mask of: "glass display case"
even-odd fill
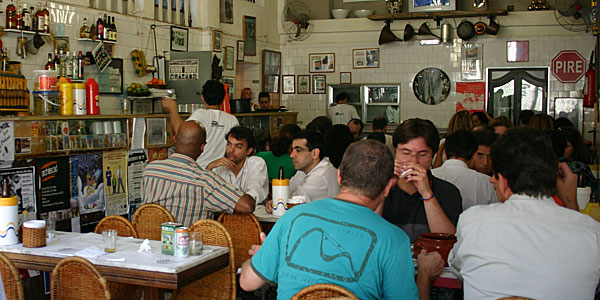
[[[364,123],[371,123],[374,118],[381,116],[386,117],[389,123],[399,123],[400,115],[399,106],[400,84],[343,84],[341,85],[328,85],[328,110],[335,101],[335,96],[342,92],[348,93],[349,97],[347,104],[355,106],[359,115]]]

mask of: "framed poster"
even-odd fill
[[[245,51],[245,42],[242,40],[238,40],[237,43],[237,61],[244,61]]]
[[[311,81],[310,75],[297,75],[298,87],[297,93],[300,94],[310,94],[311,90],[310,79]]]
[[[379,48],[370,48],[368,49],[353,49],[353,69],[366,68],[379,68]]]
[[[234,23],[233,16],[233,4],[234,0],[220,0],[220,22],[223,23],[233,24]]]
[[[221,52],[222,50],[222,31],[214,30],[213,31],[213,47],[212,51],[217,52]]]
[[[275,93],[278,93],[279,77],[281,73],[281,52],[269,50],[263,50],[263,57],[262,62],[263,68],[262,72],[263,80],[263,91]]]
[[[529,41],[507,41],[507,62],[529,62]]]
[[[340,84],[351,84],[352,82],[352,76],[351,78],[352,73],[350,72],[340,72]]]
[[[235,87],[235,78],[233,77],[228,77],[224,76],[223,78],[222,76],[222,82],[223,84],[227,84],[229,85],[228,90],[229,95],[229,99],[234,99]]]
[[[461,80],[482,80],[483,78],[482,68],[483,52],[483,44],[479,43],[463,43],[462,46],[461,76]]]
[[[230,46],[226,46],[225,49],[225,69],[228,70],[233,70],[234,68],[234,48]]]
[[[563,117],[569,119],[577,128],[581,133],[583,121],[583,98],[569,97],[556,97],[554,100],[554,117],[555,119]]]
[[[315,54],[309,54],[309,72],[314,73],[335,72],[335,53],[317,53]]]
[[[312,82],[313,88],[313,94],[325,94],[326,92],[326,75],[312,75],[313,79],[313,84]]]
[[[293,75],[283,75],[283,93],[286,94],[294,94],[295,92],[295,76]]]
[[[249,56],[256,56],[256,17],[248,16],[243,16],[243,38],[245,42],[245,50],[244,55]]]
[[[409,5],[408,10],[410,12],[421,12],[442,11],[452,11],[456,10],[456,0],[408,0]]]
[[[170,50],[173,51],[184,51],[182,52],[188,51],[188,30],[187,28],[172,26],[170,28],[170,39],[171,41],[170,46]]]

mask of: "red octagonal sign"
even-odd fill
[[[551,73],[562,83],[574,83],[580,80],[585,72],[585,64],[586,60],[575,50],[565,50],[558,53],[552,60]]]

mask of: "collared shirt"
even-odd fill
[[[445,161],[441,167],[432,170],[432,174],[437,177],[447,181],[453,184],[459,189],[462,199],[462,204],[463,210],[465,210],[472,206],[490,204],[498,202],[494,187],[490,182],[490,176],[485,175],[469,168],[463,161],[456,159],[450,159]]]
[[[239,125],[239,123],[236,117],[223,111],[211,109],[199,109],[194,111],[186,121],[191,120],[200,122],[204,127],[206,131],[206,144],[204,150],[197,160],[198,165],[204,169],[211,162],[222,157],[225,153],[227,140],[226,142],[225,136],[230,130],[232,128]]]
[[[472,207],[461,215],[457,228],[457,242],[452,250],[448,259],[451,269],[463,279],[465,299],[495,299],[512,296],[524,297],[534,299],[593,299],[600,275],[600,223],[588,216],[572,210],[560,207],[550,198],[533,198],[528,196],[515,194],[503,203]]]
[[[257,205],[264,201],[267,198],[269,186],[267,167],[264,160],[262,158],[255,156],[247,156],[243,166],[237,176],[229,169],[223,166],[215,168],[212,171],[219,176],[245,193],[253,197]]]
[[[177,222],[189,227],[197,220],[209,217],[209,213],[216,212],[225,212],[232,213],[239,199],[244,193],[213,173],[199,167],[194,159],[182,154],[175,153],[167,159],[154,161],[147,165],[143,173],[141,188],[143,203],[156,203],[161,205],[171,212]]]
[[[355,118],[360,119],[360,117],[357,112],[355,106],[347,104],[337,104],[329,108],[329,113],[332,120],[333,125],[340,124],[346,125],[350,120]]]
[[[324,157],[308,174],[302,171],[297,171],[290,181],[290,197],[297,195],[304,195],[306,198],[306,202],[308,202],[336,196],[339,191],[339,185],[337,181],[337,169],[330,163],[328,158]]]

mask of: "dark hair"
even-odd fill
[[[519,121],[523,123],[524,125],[528,125],[531,119],[534,115],[535,113],[531,110],[522,110],[519,114],[518,119],[519,117]]]
[[[354,142],[354,138],[350,130],[347,125],[340,124],[336,124],[331,127],[325,134],[325,139],[327,147],[327,155],[332,165],[337,169],[341,163],[344,153],[350,144]]]
[[[424,139],[428,147],[435,153],[438,151],[439,143],[439,132],[433,123],[429,120],[417,118],[413,118],[404,121],[397,127],[393,135],[393,145],[395,150],[398,144],[406,144],[411,140],[420,137]]]
[[[461,158],[466,160],[470,160],[478,148],[474,133],[470,131],[464,130],[459,130],[446,137],[445,144],[445,149],[447,158],[454,158],[452,157]]]
[[[383,130],[388,124],[388,122],[386,118],[384,117],[375,117],[372,122],[373,130]]]
[[[258,96],[258,98],[261,98],[265,97],[270,99],[270,96],[268,92],[262,91],[264,92],[260,92]]]
[[[366,138],[368,139],[372,139],[380,142],[385,144],[386,142],[385,134],[381,132],[371,132],[373,133],[369,133]]]
[[[568,141],[573,147],[573,160],[585,163],[590,163],[590,156],[586,149],[586,146],[584,142],[583,138],[577,129],[573,127],[561,127],[560,129],[565,135]]]
[[[459,130],[471,130],[473,127],[473,123],[471,114],[467,111],[466,110],[462,110],[455,113],[454,113],[449,122],[447,132],[449,134],[451,134]]]
[[[348,93],[344,92],[342,92],[338,94],[335,99],[336,101],[336,103],[343,100],[348,99],[349,96]]]
[[[224,85],[218,81],[212,80],[208,80],[202,87],[202,96],[204,97],[204,101],[209,105],[220,105],[223,101],[225,96],[225,92]]]
[[[234,138],[241,141],[242,140],[246,140],[248,149],[252,148],[255,149],[256,143],[255,138],[252,131],[248,128],[243,126],[235,126],[229,131],[225,137],[226,141],[230,135]]]
[[[344,155],[343,159],[339,168],[341,180],[341,189],[347,188],[360,195],[363,195],[371,199],[377,198],[385,188],[393,174],[394,170],[394,159],[388,147],[383,144],[376,141],[367,139],[356,142],[349,146]]]
[[[566,136],[562,131],[558,130],[548,130],[543,132],[549,137],[549,138],[552,144],[555,154],[558,158],[559,160],[564,157],[564,153],[567,146],[567,140]]]
[[[542,196],[551,197],[557,193],[556,183],[558,164],[557,158],[554,152],[549,138],[539,130],[531,127],[521,126],[506,131],[492,147],[491,151],[492,165],[494,176],[500,174],[507,179],[510,188],[514,194],[524,194],[531,197],[540,197]]]
[[[474,135],[475,139],[478,146],[481,145],[491,147],[498,137],[493,128],[489,126],[486,126],[480,130],[472,132],[474,133]]]
[[[489,122],[489,120],[485,112],[479,111],[477,111],[472,113],[472,116],[477,116],[481,123],[487,125]]]
[[[316,131],[312,130],[300,130],[294,134],[292,140],[305,139],[307,148],[311,151],[315,149],[319,149],[320,151],[319,158],[322,160],[327,154],[327,150],[325,141],[322,135]]]
[[[277,157],[281,156],[281,155],[289,153],[289,148],[292,142],[292,138],[295,133],[301,130],[299,126],[295,124],[288,124],[283,126],[280,130],[278,137],[274,138],[271,142],[271,149],[273,154]]]
[[[347,124],[348,124],[352,123],[356,125],[360,125],[360,132],[361,134],[364,128],[364,124],[360,119],[354,118],[355,119],[351,119]]]
[[[551,117],[545,114],[535,114],[531,119],[528,125],[534,128],[536,128],[542,131],[550,130],[554,129],[554,119]]]
[[[508,128],[511,128],[513,125],[512,121],[507,117],[505,116],[499,116],[490,121],[489,126],[494,127],[500,126],[504,126]]]
[[[315,118],[306,126],[306,129],[316,131],[321,134],[325,134],[325,133],[333,124],[330,118],[326,116],[319,116]]]
[[[563,127],[571,127],[575,128],[575,126],[568,118],[564,117],[560,117],[556,119],[554,123],[556,129]]]

